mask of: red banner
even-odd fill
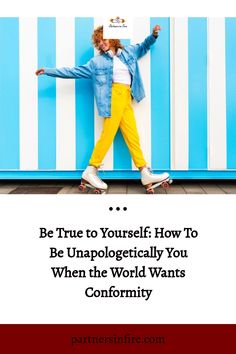
[[[46,325],[0,325],[0,352],[4,354],[22,353],[25,354],[49,354],[96,353],[110,354],[121,353],[138,354],[144,353],[153,354],[172,353],[191,354],[198,353],[202,354],[221,353],[232,353],[236,352],[235,338],[236,338],[236,325],[151,325],[147,324],[137,325],[133,324],[95,325],[86,324],[74,325],[58,325],[54,324]]]

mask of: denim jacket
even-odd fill
[[[111,97],[113,73],[113,57],[109,51],[91,58],[85,65],[78,66],[71,68],[45,68],[45,75],[62,78],[75,78],[73,79],[83,78],[92,79],[95,97],[99,116],[104,117],[111,117]],[[122,62],[127,65],[131,76],[131,93],[133,98],[138,102],[142,100],[145,96],[144,89],[137,60],[147,53],[151,45],[155,43],[156,38],[152,33],[140,44],[125,46],[122,50],[118,50],[117,54]]]

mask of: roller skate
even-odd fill
[[[145,188],[147,194],[154,194],[154,189],[160,186],[167,190],[172,182],[168,173],[154,174],[152,173],[150,168],[146,167],[144,167],[141,171],[141,181]]]
[[[97,168],[93,166],[88,166],[85,170],[82,175],[81,183],[79,187],[79,190],[84,192],[85,190],[86,192],[87,187],[92,189],[95,194],[105,194],[108,187],[106,183],[105,183],[98,177],[97,172]]]

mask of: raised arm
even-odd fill
[[[145,55],[153,44],[154,44],[158,36],[158,31],[162,29],[159,27],[161,26],[157,25],[153,28],[152,34],[145,38],[145,39],[142,43],[138,44],[132,46],[135,55],[138,59]]]
[[[68,79],[75,79],[84,78],[88,79],[92,77],[92,64],[91,59],[87,64],[78,66],[71,68],[67,67],[59,68],[42,68],[38,69],[35,73],[37,76],[42,75],[46,75],[48,76],[61,78]]]

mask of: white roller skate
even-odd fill
[[[81,191],[85,191],[86,189],[86,187],[93,189],[94,193],[97,194],[105,194],[108,187],[106,183],[105,183],[98,177],[97,172],[97,168],[93,166],[88,166],[84,171],[82,175],[81,183],[79,187],[80,192]]]
[[[141,173],[141,181],[145,188],[147,194],[154,194],[154,189],[160,186],[161,186],[166,189],[168,189],[170,184],[172,183],[172,179],[171,181],[169,174],[166,172],[159,174],[154,174],[152,173],[150,168],[149,167],[145,167],[140,171]]]

